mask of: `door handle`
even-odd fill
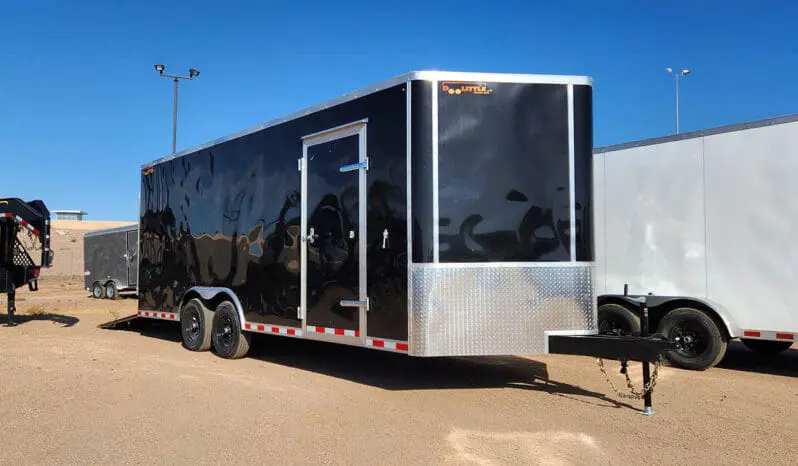
[[[312,226],[309,230],[309,233],[307,237],[307,241],[311,244],[313,244],[316,238],[318,238],[319,235],[314,233],[316,232]]]

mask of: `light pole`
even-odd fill
[[[173,79],[174,84],[173,107],[173,130],[172,153],[176,152],[177,115],[178,101],[178,84],[180,79],[191,80],[201,74],[198,70],[191,68],[189,70],[189,76],[170,75],[164,74],[165,66],[161,64],[154,65],[155,71],[158,71],[160,76]]]
[[[679,72],[674,73],[672,67],[667,67],[666,71],[674,76],[675,80],[676,106],[676,134],[679,134],[679,78],[682,76],[687,76],[692,72],[688,69],[684,69]]]

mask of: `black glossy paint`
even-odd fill
[[[407,340],[406,205],[406,96],[403,84],[322,111],[222,143],[179,158],[163,162],[144,172],[142,179],[140,294],[139,308],[143,310],[174,310],[190,287],[197,285],[230,288],[238,295],[249,321],[279,325],[300,326],[296,309],[300,302],[300,175],[296,161],[301,158],[303,136],[368,117],[367,146],[370,162],[366,195],[361,197],[367,205],[368,292],[372,307],[368,315],[368,336]],[[382,234],[386,228],[390,231],[388,248],[382,249]]]
[[[413,263],[428,263],[433,261],[433,220],[432,199],[433,195],[432,144],[432,97],[433,87],[430,81],[414,81],[412,85],[411,102],[412,123],[411,128],[411,146],[412,150],[411,161],[412,216],[413,222]]]
[[[570,242],[568,231],[570,225],[567,87],[560,85],[487,83],[487,91],[470,89],[459,93],[447,92],[442,82],[437,90],[439,103],[439,166],[440,262],[570,261]],[[451,90],[460,86],[448,85]]]
[[[574,87],[574,144],[575,152],[574,156],[575,168],[574,172],[575,184],[576,240],[576,261],[591,261],[595,260],[594,227],[592,220],[593,209],[593,99],[591,86],[581,85]]]
[[[358,162],[359,158],[358,135],[353,135],[340,139],[311,146],[307,150],[308,184],[308,215],[309,239],[307,247],[308,297],[307,325],[346,329],[359,329],[359,308],[340,306],[340,300],[359,300],[359,202],[358,171],[340,172],[339,167]]]

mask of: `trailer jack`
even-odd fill
[[[624,335],[620,333],[612,335],[549,335],[549,353],[575,355],[592,356],[596,357],[600,370],[614,391],[621,397],[644,400],[644,407],[640,414],[651,415],[655,412],[652,406],[652,395],[663,359],[663,354],[676,348],[676,343],[658,334],[648,335],[648,309],[647,300],[645,296],[634,299],[638,302],[641,321],[641,331],[639,335],[632,334]],[[614,385],[607,374],[603,359],[607,358],[621,361],[620,372],[625,375],[630,394],[621,393]],[[642,362],[643,382],[643,391],[637,391],[633,386],[627,370],[629,361],[638,361]],[[650,369],[651,362],[655,365],[653,375]]]

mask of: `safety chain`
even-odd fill
[[[659,369],[663,360],[660,354],[657,361],[654,364],[654,369],[651,375],[651,379],[647,387],[645,384],[642,392],[638,392],[633,385],[631,380],[628,374],[628,370],[623,370],[626,380],[627,385],[632,395],[620,392],[609,377],[606,371],[602,358],[598,358],[597,361],[599,367],[606,380],[615,393],[620,397],[628,399],[641,399],[650,391],[654,388],[657,382]],[[626,361],[622,361],[622,365],[626,366]]]

